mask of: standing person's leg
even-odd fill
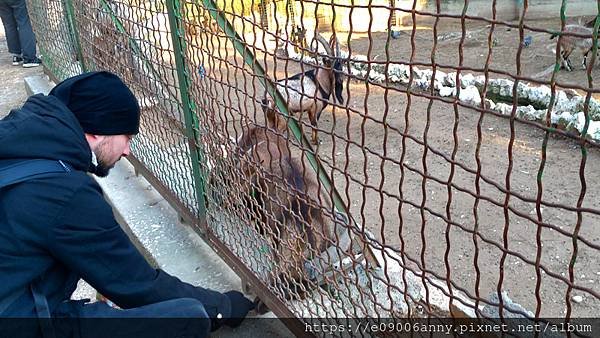
[[[149,337],[153,338],[182,337],[192,337],[203,338],[208,336],[210,329],[210,319],[201,302],[195,299],[187,298],[180,298],[130,309],[120,309],[112,308],[104,302],[85,303],[85,301],[66,301],[62,303],[53,315],[57,333],[69,335],[69,331],[75,330],[79,333],[81,338],[109,337],[113,338],[130,337]]]
[[[24,64],[38,61],[36,54],[36,45],[35,36],[32,28],[27,9],[25,0],[18,0],[13,6],[14,16],[18,26],[19,38],[21,46]]]
[[[13,54],[13,64],[18,65],[21,60],[21,46],[19,38],[19,33],[17,27],[17,23],[15,19],[13,9],[10,3],[4,1],[0,1],[0,17],[2,21],[4,28],[6,36],[7,44],[9,53]]]

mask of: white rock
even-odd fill
[[[577,295],[572,297],[572,301],[576,303],[581,303],[583,301],[583,297],[579,295]]]
[[[574,119],[574,115],[570,112],[566,111],[560,112],[553,111],[551,115],[551,122],[552,124],[556,124],[566,126],[572,123]]]
[[[439,91],[439,95],[443,97],[455,96],[456,94],[456,88],[452,87],[450,87],[442,86]]]
[[[551,92],[551,91],[550,87],[546,86],[540,86],[538,87],[529,87],[527,91],[529,91],[527,95],[530,101],[537,103],[546,107],[550,104]]]
[[[521,118],[531,121],[536,121],[541,119],[541,117],[545,116],[545,111],[541,110],[536,110],[533,106],[529,105],[527,106],[521,106],[517,107],[516,115]]]
[[[494,80],[490,80],[490,89],[492,92],[504,97],[511,96],[512,96],[512,92],[514,84],[514,82],[510,80],[506,79],[492,79]]]
[[[434,82],[434,89],[438,91],[439,91],[444,87],[442,83],[442,81],[438,80],[437,75],[436,78]]]
[[[486,109],[495,110],[496,104],[495,102],[487,98],[485,100],[485,107]],[[493,128],[492,128],[489,130],[493,130]]]
[[[418,78],[420,79],[415,79],[413,82],[416,87],[424,91],[429,89],[430,81],[429,79],[425,78]]]
[[[510,115],[514,106],[510,105],[500,102],[499,104],[498,102],[494,108],[494,110],[501,113],[502,114],[506,115]]]
[[[421,71],[418,67],[414,66],[412,67],[413,77],[420,78],[422,76],[422,72]]]
[[[462,88],[466,88],[475,84],[475,77],[471,74],[466,74],[461,76],[461,86]]]
[[[590,101],[589,106],[589,111],[590,115],[593,120],[600,120],[600,103],[596,100],[593,97]]]
[[[385,80],[385,75],[381,73],[374,70],[371,70],[369,73],[369,78],[375,82],[384,82]]]
[[[421,70],[423,71],[416,69],[418,70],[414,70],[415,76],[419,75],[418,76],[418,78],[422,79],[426,79],[427,81],[431,81],[431,78],[433,74],[433,71],[429,69]]]
[[[582,132],[585,125],[586,118],[584,112],[578,112],[575,117],[574,123],[575,125],[574,126],[580,133]]]
[[[444,85],[447,86],[452,87],[456,87],[456,77],[457,73],[456,72],[452,72],[447,74],[443,82]]]
[[[482,89],[485,82],[485,77],[484,75],[480,75],[476,77],[475,76],[474,85],[477,87],[481,90]]]
[[[461,90],[459,94],[459,99],[462,103],[463,102],[477,106],[481,104],[481,97],[479,91],[475,86],[471,85]]]
[[[595,140],[600,141],[600,121],[591,121],[587,131],[587,133],[591,138]]]

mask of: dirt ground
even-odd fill
[[[409,103],[405,94],[353,81],[350,88],[349,107],[357,111],[347,114],[341,108],[324,115],[319,126],[336,134],[334,150],[332,137],[324,137],[319,152],[323,159],[353,176],[350,183],[340,174],[336,173],[336,186],[349,195],[354,215],[362,217],[362,223],[386,244],[399,249],[414,263],[442,277],[450,276],[456,287],[464,288],[471,296],[486,298],[500,287],[514,300],[535,312],[538,306],[542,316],[559,317],[565,315],[567,283],[559,278],[569,279],[569,262],[574,259],[573,278],[574,285],[600,292],[600,267],[597,258],[600,241],[600,183],[596,177],[600,169],[600,154],[597,148],[583,150],[572,140],[550,134],[546,151],[546,160],[539,187],[536,180],[541,165],[544,131],[540,129],[487,114],[481,115],[473,110],[412,96]],[[551,41],[548,34],[525,31],[524,36],[532,36],[532,44],[522,52],[520,74],[548,82],[551,74],[547,72],[555,62],[555,41]],[[517,75],[518,30],[497,27],[493,36],[496,41],[489,68]],[[485,24],[467,21],[467,39],[464,44],[462,65],[472,68],[483,68],[488,53],[487,42],[489,31]],[[459,47],[461,28],[457,21],[441,20],[437,30],[438,44],[435,55],[436,64],[459,66]],[[372,38],[364,37],[351,40],[351,53],[371,55],[370,59],[385,60],[386,33],[373,33]],[[420,29],[416,32],[414,63],[431,63],[432,29]],[[600,312],[600,298],[576,289],[570,295],[582,295],[584,302],[573,304],[571,316],[593,316]],[[390,60],[409,61],[411,54],[410,31],[403,31],[399,40],[390,40]],[[572,72],[561,71],[556,80],[565,86],[577,85],[588,88],[585,70],[576,69]],[[542,193],[541,220],[545,225],[537,235],[535,199],[539,188]],[[533,27],[559,30],[559,20],[526,22]],[[575,231],[595,248],[578,241],[576,255],[572,236]],[[577,200],[583,196],[582,207],[594,210],[582,213],[578,224]],[[504,208],[507,186],[512,193],[508,203],[514,211]],[[546,271],[535,271],[536,253]],[[508,251],[522,255],[529,263],[510,253],[503,261],[503,253]],[[578,66],[582,57],[575,51],[573,64]],[[540,289],[541,304],[537,304],[535,294],[537,285]],[[595,80],[600,74],[600,67],[596,66],[592,74]],[[358,145],[348,145],[339,138],[350,139]],[[452,174],[453,189],[449,190],[447,183]],[[489,73],[493,79],[506,76]],[[515,141],[509,150],[512,131]],[[482,179],[477,178],[478,162]],[[448,225],[445,219],[461,225]],[[381,195],[377,190],[382,188],[387,192]]]
[[[521,76],[532,78],[541,82],[549,82],[556,59],[555,52],[558,38],[550,39],[551,34],[536,30],[560,31],[560,19],[549,19],[547,20],[526,20],[524,25],[534,29],[524,29],[523,36],[531,39],[531,44],[522,49],[519,63],[517,63],[517,53],[520,41],[520,29],[495,25],[491,39],[493,44],[489,66],[490,77],[506,77],[500,73],[508,73],[516,76],[519,70]],[[457,71],[442,66],[460,67],[459,45],[462,37],[462,25],[459,19],[441,18],[437,26],[437,34],[434,34],[434,22],[416,19],[417,30],[414,38],[415,52],[413,63],[431,64],[434,35],[438,35],[434,58],[439,70],[450,72]],[[465,37],[462,49],[462,67],[477,69],[484,69],[488,52],[488,41],[491,25],[486,22],[465,19]],[[353,54],[371,55],[370,60],[386,61],[385,47],[387,42],[387,32],[375,32],[369,37],[366,33],[358,34],[356,38],[352,38],[349,47]],[[400,38],[389,40],[389,60],[406,62],[410,60],[412,50],[411,43],[412,25],[400,27]],[[570,57],[574,68],[572,72],[560,71],[556,79],[557,83],[564,86],[588,86],[586,72],[581,68],[582,54],[577,48]],[[589,21],[591,17],[569,18],[565,24],[575,24]],[[591,74],[596,79],[600,73],[600,61],[597,57],[596,66]],[[474,74],[484,74],[481,72],[464,70]],[[341,41],[345,41],[346,35],[341,35]],[[520,70],[516,65],[520,63]]]
[[[600,181],[595,178],[600,170],[600,154],[597,148],[581,148],[576,141],[532,126],[457,106],[412,95],[408,98],[402,89],[370,84],[353,79],[344,93],[348,106],[326,109],[319,122],[321,144],[318,153],[340,193],[349,202],[351,214],[385,245],[395,249],[406,258],[408,266],[418,266],[431,274],[451,281],[453,289],[461,289],[474,299],[487,299],[499,289],[530,310],[546,317],[563,317],[570,302],[572,318],[596,316],[600,311],[600,299],[585,290],[600,293],[600,265],[597,260],[600,241]],[[234,53],[229,43],[222,43],[219,51],[214,50],[204,65],[213,81],[206,84],[204,97],[208,110],[218,113],[209,120],[220,132],[238,137],[246,119],[262,125],[261,109],[254,103],[262,97],[262,87],[242,65],[241,59],[229,57]],[[532,44],[522,50],[520,74],[547,82],[551,75],[548,71],[554,64],[555,41],[551,41],[548,34],[526,31],[525,36],[532,36]],[[490,67],[490,78],[506,78],[493,70],[515,74],[519,30],[496,27]],[[437,28],[438,43],[434,61],[441,65],[459,65],[459,48],[461,25],[442,19]],[[486,24],[470,22],[466,26],[469,38],[464,42],[462,66],[482,69],[488,53]],[[347,38],[341,34],[342,48],[380,61],[385,60],[386,33],[352,34],[349,49],[345,42]],[[432,28],[418,23],[413,63],[431,63]],[[412,50],[409,31],[403,31],[398,40],[389,40],[390,60],[409,62]],[[585,71],[577,69],[572,72],[560,71],[557,80],[560,85],[588,87]],[[280,61],[275,72],[280,79],[298,70],[297,65]],[[558,20],[526,22],[533,27],[558,29]],[[539,190],[542,201],[537,215],[536,202]],[[545,162],[542,169],[543,143],[546,137]],[[576,303],[571,300],[573,296],[582,296],[583,302]],[[576,288],[566,293],[569,279]],[[573,62],[578,65],[581,56],[575,52]],[[593,69],[594,79],[600,74],[600,66]],[[268,71],[273,72],[274,63],[267,61]],[[572,276],[568,264],[574,261]],[[536,294],[542,299],[538,305]]]
[[[42,73],[41,68],[23,69],[25,68],[12,66],[12,57],[8,52],[5,35],[3,27],[0,27],[0,71],[1,75],[0,88],[0,118],[5,116],[12,109],[21,106],[27,97],[24,85],[24,78],[28,76],[37,75]]]

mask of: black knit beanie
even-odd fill
[[[66,79],[54,87],[49,94],[57,98],[70,109],[76,117],[85,133],[97,135],[133,135],[139,132],[140,110],[137,100],[131,91],[117,75],[104,71],[99,72],[90,72]]]

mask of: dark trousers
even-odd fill
[[[35,37],[28,14],[25,0],[0,0],[0,17],[3,23],[9,52],[16,55],[21,56],[27,61],[32,61],[36,59],[36,44]]]
[[[129,337],[173,338],[178,337],[207,337],[210,331],[210,320],[201,302],[191,298],[180,298],[130,309],[116,309],[111,307],[104,302],[86,303],[82,301],[64,301],[53,314],[53,326],[57,337],[78,337],[85,338],[108,337],[112,338]]]

